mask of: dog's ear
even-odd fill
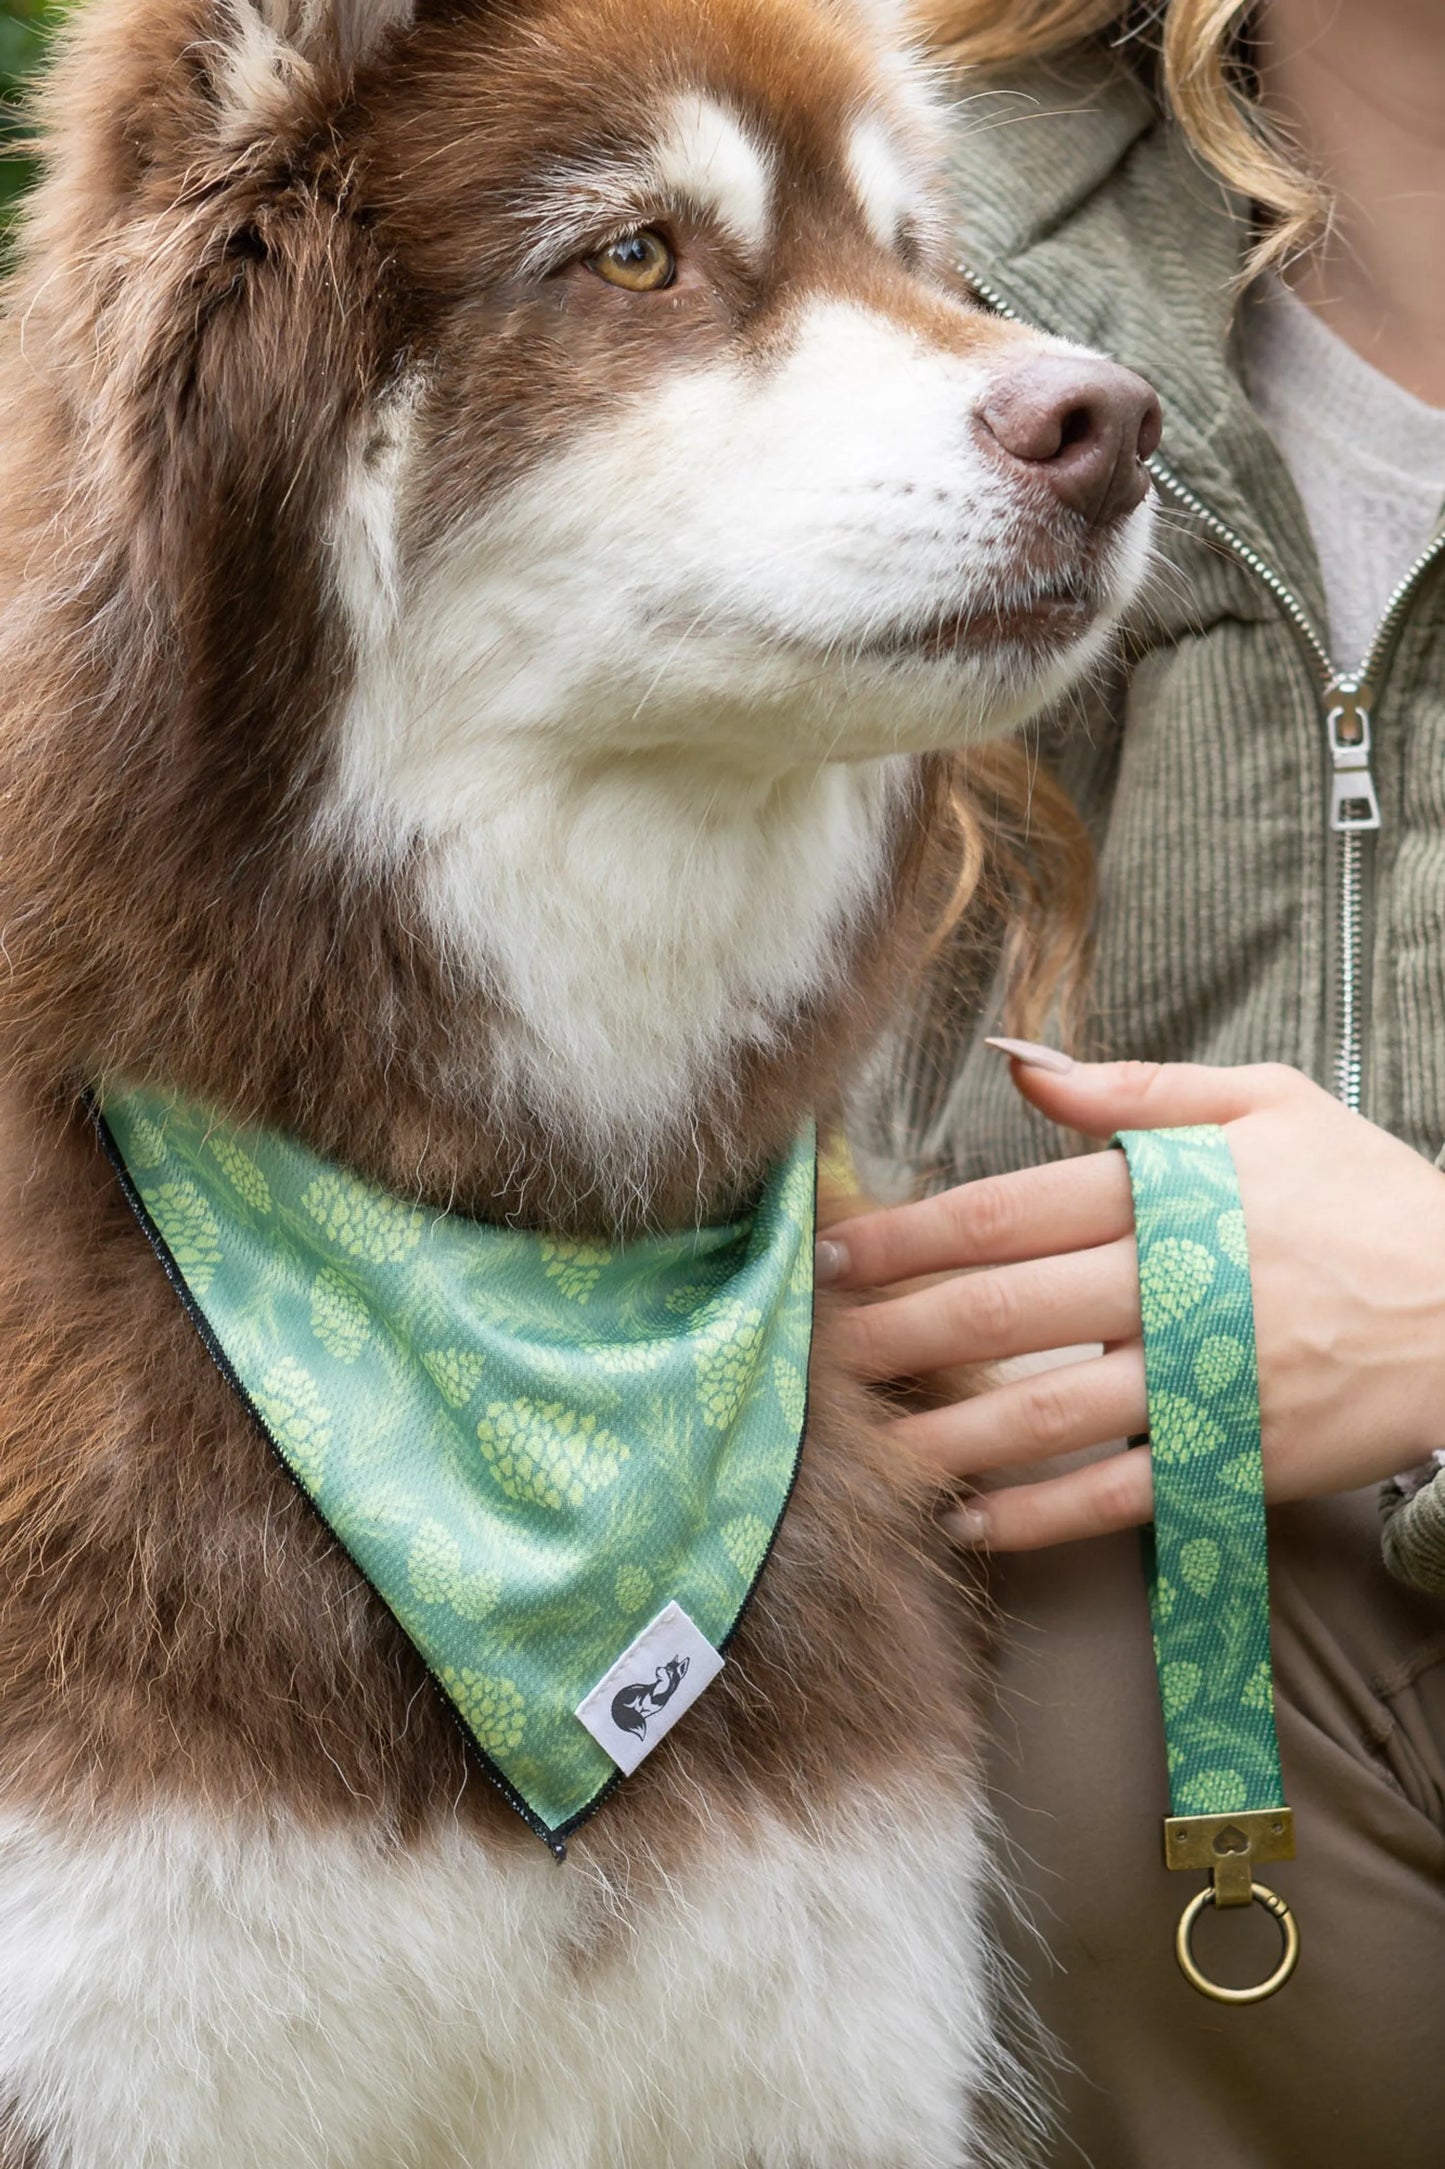
[[[252,7],[277,37],[303,53],[333,57],[347,68],[369,57],[391,32],[407,27],[415,14],[415,0],[237,0],[237,5]]]
[[[84,0],[57,37],[57,64],[40,90],[37,109],[45,167],[62,185],[42,192],[36,206],[43,223],[72,211],[73,239],[96,238],[150,205],[224,188],[239,153],[249,167],[275,143],[280,165],[290,165],[294,141],[325,130],[361,66],[383,55],[389,40],[406,36],[419,0]]]
[[[345,112],[356,72],[370,64],[385,72],[388,41],[409,35],[411,0],[84,0],[67,24],[40,110],[46,165],[19,239],[16,278],[31,377],[67,419],[54,433],[73,469],[72,495],[102,511],[118,588],[133,596],[137,651],[165,642],[184,663],[185,694],[167,693],[168,709],[227,717],[233,737],[255,681],[257,714],[322,666],[329,596],[323,541],[353,465],[373,432],[373,408],[399,362],[399,339],[380,297],[388,271],[356,177],[364,159]],[[107,603],[113,627],[126,621],[119,603]]]
[[[415,18],[416,0],[214,0],[215,37],[206,44],[206,73],[213,100],[211,117],[225,143],[239,148],[284,127],[299,103],[315,109],[334,105],[344,95],[357,69],[379,53],[390,38],[403,35]]]
[[[274,124],[292,91],[302,85],[329,98],[341,93],[357,68],[378,53],[389,38],[404,33],[415,18],[417,0],[220,0],[217,80],[222,106],[233,137]]]

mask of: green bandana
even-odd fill
[[[508,1800],[555,1849],[711,1680],[765,1563],[794,1481],[804,1422],[813,1292],[814,1138],[806,1134],[770,1178],[750,1220],[606,1248],[509,1230],[407,1204],[275,1133],[230,1128],[196,1105],[143,1091],[106,1093],[102,1128],[130,1201],[208,1346],[303,1491],[407,1632]]]

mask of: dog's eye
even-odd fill
[[[648,292],[663,289],[672,283],[676,267],[674,254],[660,233],[652,229],[643,229],[613,242],[587,259],[588,266],[607,282],[634,292]]]

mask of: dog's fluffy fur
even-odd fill
[[[45,110],[49,156],[4,329],[0,565],[0,1024],[6,1040],[0,1324],[0,2163],[10,2169],[943,2169],[975,2158],[969,2107],[989,2054],[968,1660],[918,1501],[819,1324],[809,1439],[796,1498],[724,1675],[556,1866],[469,1766],[406,1641],[286,1482],[179,1310],[97,1154],[76,1093],[111,1073],[156,1080],[276,1127],[416,1198],[564,1230],[622,1233],[726,1212],[840,1079],[889,999],[932,906],[942,754],[1037,709],[1096,654],[1143,561],[1146,511],[1096,533],[992,457],[975,420],[984,389],[1034,341],[954,297],[938,275],[929,96],[883,14],[846,0],[506,0],[169,0],[92,0],[70,34]],[[674,285],[643,296],[604,283],[586,259],[636,227],[664,227],[678,255]]]

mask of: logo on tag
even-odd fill
[[[635,1769],[724,1668],[724,1659],[677,1603],[671,1601],[633,1641],[577,1707],[576,1717],[626,1775]]]

